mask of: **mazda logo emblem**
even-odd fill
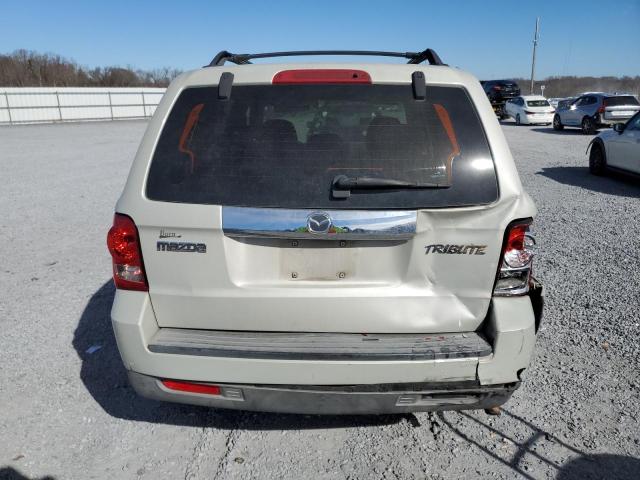
[[[321,212],[315,212],[310,214],[307,218],[307,228],[308,232],[318,234],[323,234],[328,232],[332,224],[331,217],[327,213]]]

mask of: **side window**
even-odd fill
[[[524,99],[521,97],[519,97],[518,100],[518,105],[520,106],[524,106],[525,102],[524,104]]]
[[[588,104],[586,103],[588,98],[589,97],[580,97],[572,104],[578,107]]]
[[[636,114],[632,119],[630,119],[626,127],[625,126],[625,130],[634,131],[640,131],[640,114]]]
[[[597,103],[598,103],[598,98],[594,96],[590,96],[589,98],[588,96],[588,101],[587,105],[593,105]]]

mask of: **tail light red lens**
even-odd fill
[[[513,222],[509,226],[505,234],[505,238],[500,265],[494,289],[494,295],[499,296],[508,296],[523,295],[528,292],[534,252],[535,241],[530,231],[531,224],[531,220]]]
[[[126,290],[148,291],[148,286],[144,269],[138,232],[137,228],[133,220],[128,216],[116,213],[114,217],[113,225],[109,231],[107,237],[107,246],[112,257],[113,267],[113,277],[116,288]]]
[[[279,72],[272,79],[272,84],[287,84],[291,85],[296,84],[372,84],[371,76],[366,71],[349,69],[300,69],[298,70],[287,70]]]
[[[606,109],[607,103],[606,99],[603,99],[601,106],[598,108],[597,113],[604,114]]]
[[[495,90],[502,90],[502,87],[498,85],[494,85],[492,88]]]
[[[190,382],[171,380],[165,380],[160,381],[167,389],[177,391],[213,395],[217,396],[221,394],[221,388],[216,385],[203,384]]]

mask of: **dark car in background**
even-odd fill
[[[489,80],[480,82],[497,115],[502,119],[508,118],[504,109],[505,102],[519,96],[521,91],[520,88],[516,82],[511,80]]]
[[[492,103],[502,102],[520,95],[520,88],[517,83],[511,80],[490,80],[488,81],[481,82],[485,92]]]

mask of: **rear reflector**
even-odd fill
[[[170,380],[162,380],[161,383],[167,388],[171,390],[210,395],[214,395],[218,396],[221,395],[221,391],[220,387],[216,385],[212,385],[180,381]]]
[[[366,72],[361,70],[345,69],[307,69],[303,70],[287,70],[279,72],[273,77],[272,84],[372,84],[370,75]]]

